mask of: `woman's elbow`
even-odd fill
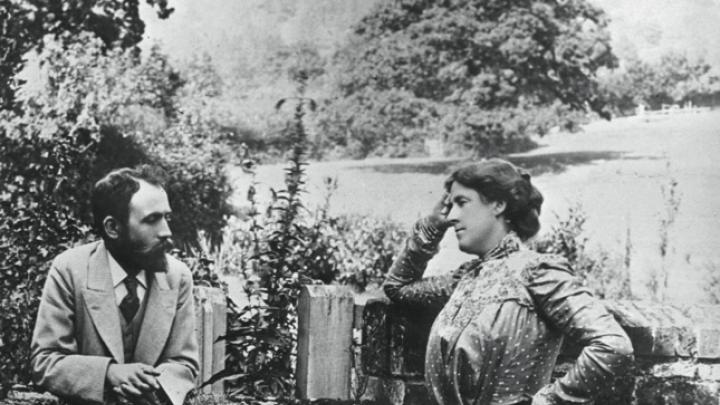
[[[616,348],[616,352],[620,355],[629,358],[631,361],[634,357],[634,350],[632,342],[626,333],[624,333],[618,338],[618,343]]]
[[[615,358],[617,364],[621,366],[620,368],[625,368],[634,362],[634,351],[632,342],[627,335],[621,328],[619,333],[610,336],[606,339],[605,343]]]

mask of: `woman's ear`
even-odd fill
[[[103,223],[103,228],[105,233],[109,238],[114,239],[120,239],[120,223],[113,217],[108,215],[104,218]]]
[[[504,201],[494,201],[492,204],[492,209],[495,216],[500,216],[505,212],[507,205],[508,204]]]

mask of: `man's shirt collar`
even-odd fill
[[[114,289],[126,278],[127,274],[121,266],[114,258],[108,250],[107,255]],[[136,276],[137,280],[143,288],[147,288],[146,278],[146,274],[145,270],[141,270]]]

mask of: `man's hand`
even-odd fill
[[[147,397],[161,388],[156,378],[161,374],[151,366],[140,363],[132,363],[130,364],[110,364],[107,371],[106,379],[114,391],[122,397],[129,398]]]

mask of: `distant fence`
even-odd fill
[[[703,112],[710,111],[710,107],[697,107],[690,105],[680,106],[676,104],[664,104],[660,109],[656,110],[648,110],[643,107],[637,107],[635,111],[637,117],[652,116],[667,115],[700,113]]]
[[[423,382],[425,344],[435,313],[410,312],[391,304],[380,292],[374,298],[358,297],[342,286],[304,286],[300,297],[299,308],[297,389],[302,399],[319,399],[367,401],[380,405],[389,404],[421,405],[431,403]],[[618,376],[595,405],[645,405],[670,404],[718,405],[720,401],[720,306],[682,306],[631,301],[604,301],[605,305],[629,335],[634,347],[636,362],[632,375]],[[568,341],[562,351],[556,370],[559,374],[577,356],[578,348]]]

